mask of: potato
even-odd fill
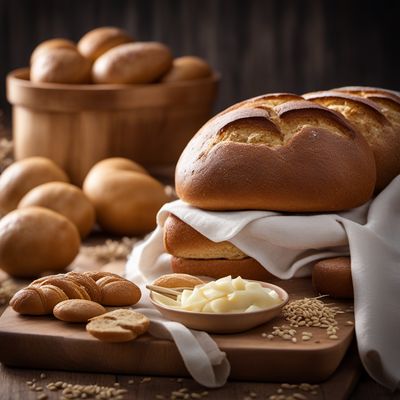
[[[183,56],[173,60],[173,64],[171,69],[162,77],[161,82],[172,82],[192,80],[204,78],[211,76],[212,70],[208,64],[202,59],[198,57],[192,56]]]
[[[43,42],[38,45],[34,50],[31,55],[30,63],[32,64],[37,57],[41,54],[45,53],[49,50],[56,48],[60,48],[76,50],[76,46],[75,43],[70,40],[61,38],[53,38],[55,39],[50,39]]]
[[[95,83],[105,83],[128,84],[150,83],[156,81],[170,69],[172,64],[172,56],[170,50],[163,44],[156,42],[138,42],[123,44],[113,48],[105,53],[94,62],[92,70],[92,78]]]
[[[48,182],[55,181],[68,182],[68,178],[64,171],[51,160],[43,157],[31,157],[13,163],[0,175],[0,217],[15,209],[22,198],[25,194],[35,187]]]
[[[0,220],[0,268],[13,277],[22,278],[31,278],[45,271],[62,270],[71,263],[79,252],[80,246],[80,238],[77,228],[65,217],[53,211],[39,207],[30,207],[13,211]]]
[[[94,207],[81,189],[71,184],[60,182],[50,182],[38,186],[30,191],[23,197],[19,203],[18,208],[23,208],[31,206],[38,206],[50,209],[63,215],[76,225],[82,239],[86,237],[92,229],[95,222],[95,212]]]
[[[53,48],[39,54],[35,57],[31,66],[30,77],[30,81],[37,83],[41,82],[50,83],[68,83],[72,84],[89,83],[90,81],[91,62],[80,54],[76,49],[66,48]]]

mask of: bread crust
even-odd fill
[[[218,242],[214,242],[203,235],[171,213],[167,218],[164,224],[164,246],[167,252],[177,257],[186,258],[213,259],[219,258],[234,259],[241,259],[248,256],[228,241]]]
[[[171,262],[172,271],[175,273],[181,273],[199,276],[206,276],[218,279],[230,275],[233,277],[241,276],[241,278],[264,281],[271,281],[277,278],[270,273],[259,263],[255,259],[248,257],[239,260],[219,259],[189,259],[176,257],[172,257]]]
[[[63,321],[68,322],[78,323],[87,322],[89,319],[106,313],[106,309],[98,303],[93,301],[81,299],[68,299],[56,304],[53,310],[53,313],[56,318]]]
[[[377,172],[377,178],[375,190],[380,191],[386,187],[390,182],[400,171],[400,134],[386,117],[376,103],[365,97],[357,96],[346,93],[331,91],[324,91],[305,94],[304,97],[309,100],[339,112],[365,137],[373,152],[376,164]]]
[[[314,264],[312,272],[312,282],[316,291],[321,294],[327,294],[335,298],[354,298],[351,270],[351,262],[350,257],[337,257],[328,259],[321,260]]]
[[[268,101],[263,108],[258,102],[256,106],[242,107],[220,114],[205,124],[189,143],[181,155],[176,168],[176,190],[179,197],[190,204],[200,208],[214,210],[232,210],[249,209],[303,212],[338,211],[355,207],[365,203],[372,195],[376,179],[375,163],[371,149],[366,141],[340,114],[308,101],[293,100],[271,107]]]

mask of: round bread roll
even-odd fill
[[[62,270],[71,263],[79,252],[80,246],[80,238],[76,226],[65,217],[51,210],[39,207],[29,207],[13,211],[0,220],[0,268],[13,277],[22,278],[31,278],[45,271]]]
[[[178,273],[169,274],[163,275],[158,278],[151,283],[154,285],[168,288],[189,287],[194,287],[200,284],[206,283],[199,278],[188,274]]]
[[[90,82],[91,62],[80,54],[76,49],[66,48],[52,48],[37,55],[33,61],[30,73],[30,79],[32,82],[61,83],[77,84]]]
[[[156,227],[156,215],[161,206],[169,200],[162,184],[147,174],[142,172],[137,164],[128,160],[123,161],[119,159],[115,160],[111,159],[102,161],[90,170],[83,184],[83,190],[95,207],[98,224],[106,231],[120,235],[141,235],[149,232]],[[131,168],[128,167],[131,162]]]
[[[133,42],[133,38],[125,31],[116,27],[101,27],[92,30],[85,34],[79,41],[77,46],[80,53],[85,57],[93,61],[112,48],[125,43]]]
[[[103,306],[96,302],[88,300],[82,299],[69,299],[61,302],[55,305],[53,312],[54,316],[58,319],[66,322],[79,323],[88,322],[89,319],[106,313],[107,311]]]
[[[31,157],[13,163],[0,175],[0,216],[3,216],[16,208],[23,196],[35,187],[45,183],[55,181],[68,182],[68,178],[64,171],[60,168],[51,160],[43,157]]]
[[[192,56],[183,56],[173,60],[172,68],[162,77],[161,82],[171,82],[191,80],[199,79],[207,77],[212,74],[212,70],[208,64],[202,59],[198,57]]]
[[[312,282],[316,291],[321,294],[327,294],[335,298],[354,298],[351,270],[351,261],[349,257],[338,257],[336,258],[324,259],[314,264],[312,272]]]
[[[95,221],[95,212],[94,207],[81,189],[71,184],[60,182],[50,182],[38,186],[31,190],[23,197],[19,203],[18,208],[22,208],[32,206],[38,206],[51,209],[63,215],[75,224],[82,238],[86,237],[90,232],[94,225]]]
[[[70,40],[61,38],[53,38],[55,39],[50,39],[43,42],[38,45],[34,50],[31,55],[30,63],[32,64],[38,55],[39,55],[51,49],[58,48],[69,49],[76,50],[76,46],[75,43]]]
[[[170,50],[163,44],[156,42],[138,42],[134,43],[129,43],[120,45],[106,52],[95,61],[92,71],[92,78],[95,83],[137,84],[142,83],[150,83],[156,81],[170,69],[172,64],[172,56]]]
[[[199,208],[213,210],[237,210],[250,209],[301,212],[337,211],[357,207],[370,199],[374,190],[376,179],[375,161],[370,147],[363,136],[338,113],[317,104],[303,100],[288,100],[288,95],[272,94],[249,100],[218,115],[205,124],[186,146],[177,164],[175,178],[177,195],[184,201]]]

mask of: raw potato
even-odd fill
[[[95,83],[105,83],[128,84],[150,83],[156,81],[170,69],[172,64],[172,56],[170,50],[163,44],[156,42],[137,42],[120,45],[114,48],[105,53],[95,61],[92,71],[92,78]]]
[[[89,83],[90,81],[91,62],[80,54],[77,50],[68,48],[53,48],[38,55],[34,60],[31,67],[30,76],[30,80],[33,82],[60,83],[78,84],[83,83]]]
[[[204,78],[211,76],[212,70],[208,64],[202,59],[198,57],[192,56],[183,56],[173,60],[173,64],[171,69],[162,77],[161,82],[171,82],[192,80]]]
[[[128,309],[118,309],[91,319],[89,323],[87,324],[86,329],[91,335],[101,340],[109,342],[123,342],[132,340],[146,332],[149,329],[150,321],[145,315]]]
[[[23,208],[31,206],[38,206],[51,209],[63,215],[76,225],[80,234],[81,238],[86,237],[90,232],[95,222],[95,211],[93,206],[81,189],[71,184],[60,182],[50,182],[38,186],[27,193],[20,201],[18,208]]]
[[[55,39],[50,39],[43,42],[38,45],[34,50],[31,55],[31,59],[30,60],[31,64],[34,62],[35,58],[51,49],[58,48],[71,49],[76,50],[76,46],[75,43],[70,40],[61,38],[53,38]]]
[[[45,183],[55,181],[68,182],[69,180],[65,172],[61,169],[51,160],[43,157],[31,157],[16,162],[10,165],[0,176],[0,216],[3,216],[16,208],[23,196],[35,187]]]
[[[27,207],[29,208],[15,210],[0,220],[0,268],[13,277],[26,278],[36,276],[42,272],[52,270],[62,270],[71,263],[79,252],[80,246],[80,238],[78,230],[73,223],[63,216],[53,211],[39,207]]]
[[[78,49],[81,54],[92,61],[94,61],[103,54],[112,48],[125,43],[133,42],[133,38],[128,33],[121,29],[116,27],[101,27],[90,31],[83,36],[78,43]]]
[[[102,305],[96,302],[88,300],[80,299],[68,299],[70,300],[65,300],[59,303],[54,307],[53,312],[54,316],[58,319],[67,322],[86,322],[92,318],[106,313],[107,311]]]
[[[141,235],[149,232],[156,227],[156,214],[163,204],[170,201],[162,184],[147,174],[140,171],[138,165],[126,159],[109,159],[96,164],[89,172],[83,184],[83,190],[95,207],[98,224],[104,229],[111,233],[130,236]]]

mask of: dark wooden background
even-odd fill
[[[350,84],[375,85],[400,90],[400,64],[399,27],[400,1],[302,0],[103,0],[0,0],[0,107],[10,113],[5,97],[5,76],[10,70],[27,65],[31,50],[43,40],[54,37],[66,37],[77,41],[86,31],[98,26],[115,25],[127,29],[136,39],[141,41],[158,40],[170,45],[175,55],[194,54],[206,58],[223,76],[216,111],[240,100],[266,92],[283,91],[302,92]]]

